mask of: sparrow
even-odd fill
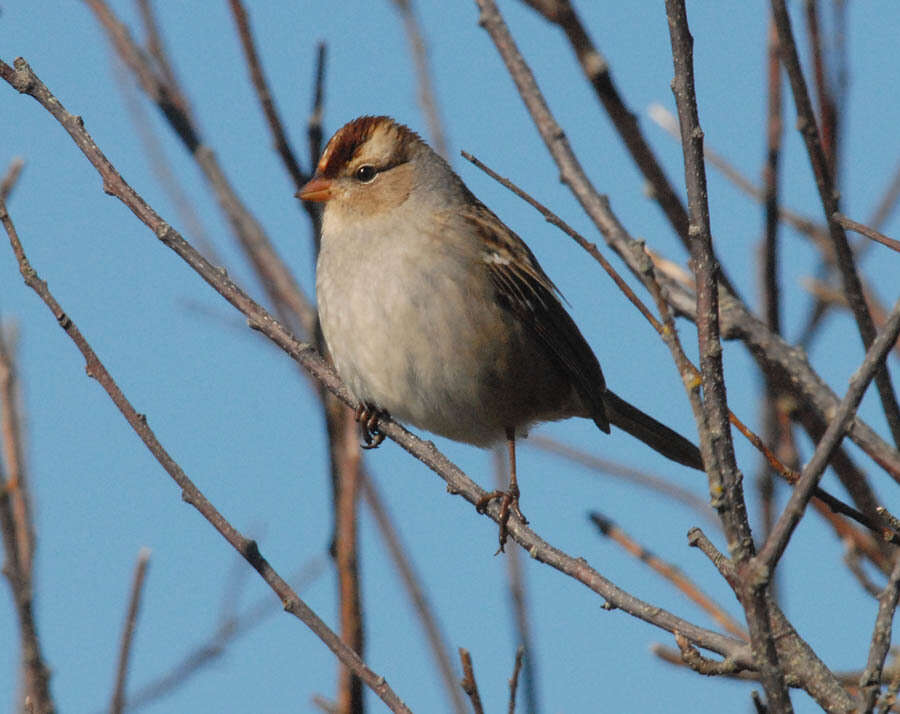
[[[484,447],[506,440],[511,472],[507,490],[488,493],[477,505],[481,512],[491,500],[500,498],[500,551],[505,544],[510,511],[527,523],[520,510],[514,441],[535,423],[575,417],[591,418],[600,430],[608,434],[612,423],[673,461],[703,470],[702,457],[694,444],[609,390],[598,360],[564,306],[559,292],[526,244],[467,188],[451,167],[412,130],[387,116],[362,116],[341,127],[328,142],[311,180],[295,194],[302,200],[322,203],[321,243],[316,272],[316,290],[321,329],[338,375],[358,400],[357,416],[366,447],[376,447],[383,439],[377,421],[383,414],[450,439]]]

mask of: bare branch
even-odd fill
[[[896,251],[900,252],[900,241],[890,238],[876,230],[865,225],[852,220],[840,213],[836,213],[832,215],[832,219],[848,230],[856,232],[870,239],[880,243]]]
[[[32,573],[35,544],[33,516],[30,504],[30,493],[22,459],[21,425],[15,376],[16,369],[13,356],[0,325],[0,420],[3,430],[3,456],[0,460],[0,527],[5,557],[3,571],[9,583],[19,627],[20,656],[22,676],[21,694],[23,712],[27,703],[36,714],[51,714],[56,711],[50,688],[50,671],[43,658],[34,614]],[[0,221],[8,231],[13,227],[4,201],[0,195]]]
[[[9,197],[19,178],[25,163],[21,157],[17,157],[12,159],[5,173],[0,181],[0,200],[5,202]]]
[[[890,577],[879,599],[879,606],[866,668],[860,678],[859,683],[862,693],[865,714],[872,712],[876,703],[881,686],[883,668],[890,645],[893,619],[900,595],[900,558],[897,558]]]
[[[459,684],[469,697],[473,708],[474,714],[484,714],[484,710],[482,704],[475,677],[470,653],[465,648],[459,648],[459,653],[462,664],[464,676]]]
[[[126,698],[126,685],[131,652],[146,572],[150,556],[150,549],[142,548],[139,552],[134,572],[128,609],[121,639],[114,690],[110,706],[110,714],[120,714],[124,711]]]
[[[521,645],[517,648],[514,667],[512,676],[509,681],[510,693],[508,710],[508,714],[514,714],[519,674],[522,667],[523,660],[525,653],[525,647]],[[535,711],[533,708],[528,711]]]

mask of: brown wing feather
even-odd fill
[[[481,231],[486,244],[484,259],[497,292],[499,302],[524,324],[528,326],[558,364],[569,376],[577,392],[590,412],[592,418],[601,430],[609,433],[609,425],[604,400],[606,388],[602,371],[594,353],[561,303],[559,292],[525,243],[511,231],[485,206],[473,198],[474,206],[467,210],[467,216]]]

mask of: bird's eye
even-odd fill
[[[355,176],[358,181],[365,183],[371,182],[377,176],[377,171],[375,167],[371,165],[363,165],[356,170]]]

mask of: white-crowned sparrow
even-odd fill
[[[695,445],[608,390],[598,361],[558,297],[557,290],[525,243],[468,190],[450,166],[411,130],[387,117],[362,116],[345,125],[329,140],[312,179],[297,194],[302,200],[323,202],[322,237],[317,267],[317,298],[322,331],[340,377],[359,400],[364,439],[380,443],[376,417],[381,413],[452,439],[485,447],[507,438],[513,458],[515,436],[534,423],[576,416],[590,418],[607,434],[612,422],[674,461],[702,470],[701,456]],[[512,508],[520,517],[514,459],[508,491],[489,496],[502,497],[503,522]]]

